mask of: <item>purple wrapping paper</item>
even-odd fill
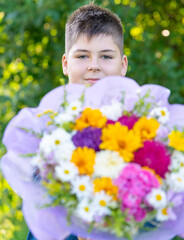
[[[66,89],[68,102],[79,99],[84,91],[85,106],[89,106],[94,108],[98,108],[105,104],[109,104],[112,99],[120,100],[123,91],[127,93],[125,99],[125,108],[130,111],[137,100],[136,92],[140,90],[140,94],[144,94],[150,88],[151,94],[162,106],[167,106],[170,112],[170,119],[169,126],[183,126],[184,122],[184,106],[177,104],[169,105],[168,100],[170,91],[162,86],[154,85],[145,85],[140,87],[135,81],[128,78],[114,77],[108,77],[101,80],[91,87],[87,88],[83,85],[73,84],[56,88],[44,96],[37,108],[26,108],[20,111],[9,123],[4,133],[3,142],[7,149],[7,153],[2,157],[2,170],[5,177],[13,189],[20,195],[23,200],[23,213],[28,226],[38,240],[62,240],[70,233],[78,235],[82,237],[97,240],[116,240],[120,239],[125,240],[125,238],[118,238],[113,235],[103,231],[98,231],[95,229],[90,233],[86,232],[88,228],[84,224],[80,225],[78,220],[73,217],[71,225],[68,225],[66,218],[67,212],[62,206],[43,208],[43,204],[48,203],[50,200],[42,186],[32,180],[32,169],[29,157],[23,158],[18,154],[35,153],[39,145],[39,139],[34,136],[30,133],[29,134],[17,127],[22,127],[32,129],[37,133],[41,133],[47,121],[47,118],[36,118],[37,114],[49,109],[57,111],[63,99],[64,93],[64,89]],[[183,233],[184,213],[184,207],[176,209],[178,219],[175,221],[169,221],[164,223],[157,229],[153,231],[141,233],[134,238],[134,240],[167,240],[171,239],[176,235]]]

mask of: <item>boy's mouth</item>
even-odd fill
[[[101,79],[99,78],[89,78],[84,80],[88,83],[94,83],[98,81],[99,80]]]

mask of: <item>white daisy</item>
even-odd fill
[[[182,168],[179,172],[175,172],[167,175],[167,183],[170,189],[175,192],[183,192],[184,190],[184,171]]]
[[[79,205],[77,207],[76,212],[75,210],[76,215],[86,222],[92,222],[94,219],[94,215],[95,217],[96,210],[91,202],[87,199],[82,199],[79,203]]]
[[[81,177],[77,177],[72,183],[72,192],[76,194],[79,199],[84,198],[90,197],[92,195],[93,187],[92,183],[89,176],[79,176]]]
[[[184,176],[184,168],[182,168],[184,167],[180,168],[178,173],[182,176]]]
[[[73,152],[76,148],[73,143],[72,141],[68,142],[67,142],[63,144],[54,151],[54,158],[57,163],[59,163],[63,161],[70,161],[72,156]]]
[[[105,105],[100,108],[100,110],[104,116],[105,116],[109,119],[115,121],[122,116],[123,108],[123,104],[119,102],[115,101],[110,105]]]
[[[171,163],[169,167],[170,170],[173,171],[171,170],[179,171],[179,169],[184,168],[184,153],[179,151],[175,150],[171,156]]]
[[[110,210],[108,207],[110,206],[112,200],[111,196],[107,195],[104,191],[100,191],[100,192],[95,193],[93,199],[93,204],[96,209],[97,213],[98,216],[109,215],[111,211]]]
[[[43,156],[42,158],[39,154],[37,155],[32,157],[31,162],[32,165],[37,167],[40,168],[42,167],[45,162],[44,161]]]
[[[69,122],[73,122],[74,121],[74,117],[70,114],[66,113],[62,113],[58,114],[54,119],[54,122],[57,124],[63,125],[65,123]]]
[[[51,135],[47,134],[45,134],[42,138],[39,145],[39,148],[42,153],[45,153],[43,154],[47,156],[52,152],[53,148],[53,147],[51,143],[52,143],[52,139]]]
[[[55,167],[55,173],[56,177],[62,180],[63,181],[71,181],[76,177],[78,173],[78,169],[77,168],[73,163],[69,162],[64,162],[59,165]]]
[[[163,190],[154,188],[147,196],[147,200],[150,205],[154,208],[156,209],[165,207],[167,203],[167,198],[166,194]]]
[[[75,116],[75,117],[79,115],[82,110],[82,102],[78,100],[71,102],[66,108],[66,113],[71,114],[69,115]]]
[[[169,208],[166,207],[158,209],[156,216],[156,220],[159,221],[165,221],[169,220],[169,216],[168,209]]]
[[[118,176],[122,169],[125,165],[125,163],[123,159],[119,154],[119,153],[114,151],[104,150],[105,151],[101,151],[96,154],[94,169],[94,174],[95,176],[104,177],[108,177],[115,178]]]
[[[44,153],[47,156],[54,150],[58,148],[63,144],[71,141],[71,135],[63,129],[59,128],[55,130],[50,134],[45,134],[42,139],[39,146],[40,151]]]
[[[67,143],[65,142],[70,142],[71,140],[71,135],[63,129],[61,128],[57,128],[57,129],[53,131],[51,135],[54,147],[55,148],[57,148],[63,144]]]
[[[169,112],[167,108],[165,107],[158,107],[154,108],[151,112],[149,116],[152,117],[156,117],[158,121],[159,122],[163,124],[167,123],[169,120]]]

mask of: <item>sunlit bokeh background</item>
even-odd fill
[[[5,153],[5,149],[1,141],[5,127],[11,118],[21,109],[25,107],[36,107],[43,95],[52,89],[67,82],[67,80],[62,73],[61,58],[64,51],[64,29],[67,16],[81,5],[88,3],[88,1],[60,0],[1,0],[0,3],[0,158]],[[125,53],[128,56],[129,64],[127,76],[137,80],[140,84],[151,83],[161,84],[171,90],[170,102],[184,103],[184,11],[184,0],[101,0],[103,1],[95,0],[96,3],[118,14],[122,21],[124,27]],[[0,172],[0,240],[25,240],[28,230],[21,211],[21,200],[12,190]]]

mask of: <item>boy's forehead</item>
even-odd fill
[[[91,37],[90,37],[85,34],[82,34],[78,36],[78,37],[71,47],[69,51],[69,52],[71,51],[73,52],[81,50],[92,50],[94,49],[98,51],[98,50],[102,51],[104,49],[110,49],[116,51],[118,47],[118,46],[116,43],[115,38],[114,38],[110,35],[98,34],[100,35],[95,35]]]

